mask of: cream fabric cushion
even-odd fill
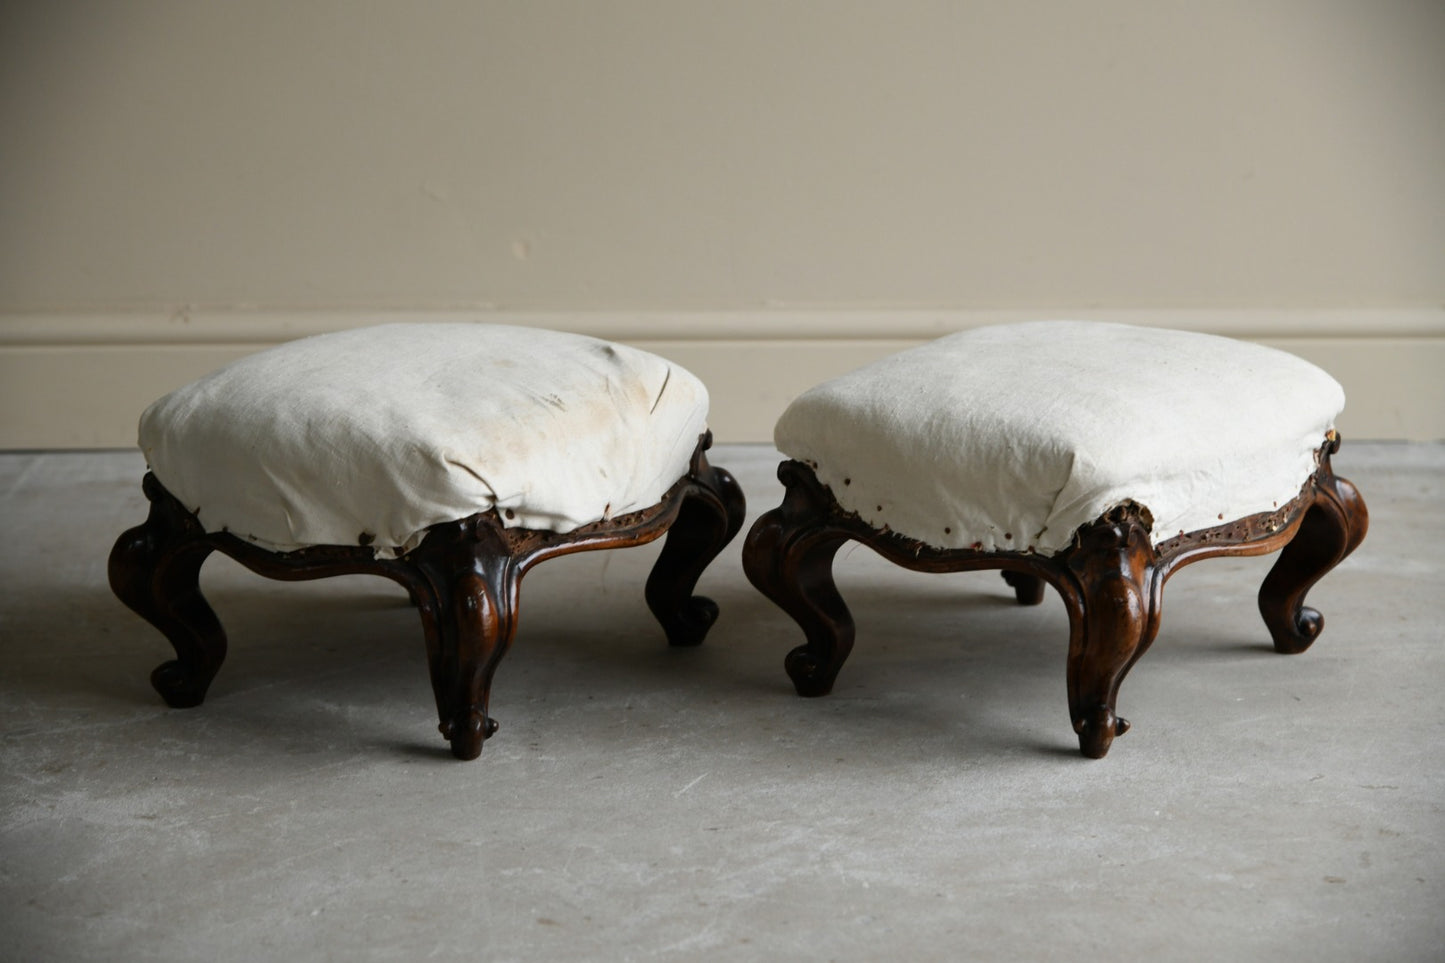
[[[649,353],[577,335],[501,324],[385,325],[304,339],[244,358],[158,400],[141,416],[140,444],[155,475],[211,531],[226,530],[276,551],[321,544],[372,544],[380,555],[413,547],[429,526],[497,507],[506,525],[565,532],[591,522],[653,505],[689,469],[689,459],[706,427],[708,401],[705,387],[691,373]]]
[[[809,390],[787,409],[775,427],[775,443],[787,456],[810,463],[844,509],[856,512],[863,520],[937,547],[1055,553],[1068,546],[1074,531],[1127,499],[1140,503],[1152,513],[1154,542],[1271,509],[1292,499],[1315,467],[1315,454],[1344,404],[1343,390],[1329,375],[1297,357],[1268,348],[1209,335],[1113,324],[1060,321],[986,327],[960,333],[892,356]]]

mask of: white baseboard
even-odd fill
[[[1339,423],[1346,438],[1428,440],[1445,438],[1445,310],[1014,311],[769,309],[707,312],[542,312],[448,311],[378,312],[187,311],[0,315],[0,449],[131,447],[138,414],[151,400],[217,366],[274,344],[304,336],[380,322],[491,320],[570,330],[634,344],[673,359],[702,377],[712,393],[712,423],[719,442],[769,442],[773,422],[789,400],[810,385],[887,354],[941,335],[987,323],[1051,317],[1078,317],[1190,329],[1244,338],[1292,351],[1330,371],[1346,388],[1349,404]]]

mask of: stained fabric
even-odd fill
[[[299,340],[237,361],[156,401],[141,417],[139,443],[156,478],[212,531],[225,530],[275,551],[322,544],[369,545],[384,556],[415,546],[428,526],[496,508],[506,525],[561,532],[653,505],[688,470],[690,457],[707,425],[708,397],[702,382],[682,368],[644,351],[573,334],[494,324],[381,325]]]

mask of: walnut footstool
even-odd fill
[[[691,594],[702,571],[741,527],[745,501],[729,474],[707,464],[707,391],[692,374],[649,353],[581,336],[505,325],[385,325],[304,339],[243,359],[157,401],[142,416],[139,439],[150,468],[142,486],[151,503],[148,521],[120,536],[109,559],[110,582],[118,598],[167,636],[178,657],[156,668],[151,682],[171,707],[198,706],[227,654],[225,633],[197,586],[201,564],[217,550],[264,576],[287,581],[370,572],[407,587],[420,612],[441,731],[457,758],[474,759],[498,726],[487,712],[491,680],[517,629],[521,578],[534,564],[577,551],[637,545],[668,535],[646,585],[645,598],[674,646],[699,644],[718,614],[711,600]]]
[[[1115,713],[1119,684],[1159,631],[1163,584],[1179,568],[1209,556],[1281,553],[1258,592],[1259,608],[1279,652],[1302,653],[1322,630],[1323,618],[1302,603],[1309,588],[1359,545],[1369,525],[1366,506],[1354,486],[1331,472],[1330,456],[1340,445],[1332,423],[1344,404],[1343,390],[1326,373],[1296,357],[1269,348],[1201,334],[1102,323],[1043,322],[972,329],[880,361],[804,392],[775,426],[785,500],[758,520],[746,540],[743,563],[750,581],[801,625],[807,641],[788,655],[785,666],[800,695],[827,694],[855,640],[853,622],[830,572],[835,552],[851,538],[908,569],[935,572],[999,568],[1022,604],[1041,602],[1045,582],[1061,593],[1070,619],[1067,673],[1069,712],[1083,755],[1099,759],[1130,724]]]

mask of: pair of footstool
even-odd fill
[[[567,553],[666,541],[647,581],[645,597],[672,645],[698,645],[718,616],[717,605],[693,592],[703,571],[742,527],[745,497],[729,473],[708,463],[707,391],[692,374],[652,354],[595,339],[539,329],[477,324],[383,326],[309,338],[243,359],[155,402],[140,420],[150,517],[120,537],[110,555],[110,582],[119,599],[165,634],[178,656],[154,670],[152,685],[175,708],[199,705],[226,655],[225,634],[197,585],[203,560],[217,550],[266,577],[292,580],[371,572],[405,585],[421,616],[441,732],[458,758],[474,759],[497,727],[488,710],[491,678],[516,633],[522,576],[539,561]],[[1282,552],[1259,592],[1259,608],[1280,652],[1302,652],[1320,632],[1322,617],[1302,604],[1309,587],[1359,545],[1368,516],[1357,490],[1330,470],[1343,391],[1325,372],[1282,352],[1206,335],[1102,323],[1044,322],[973,329],[885,359],[804,393],[777,422],[785,501],[757,519],[742,549],[747,578],[800,625],[806,640],[784,663],[800,695],[828,693],[853,644],[853,623],[830,573],[837,548],[854,539],[906,568],[936,572],[999,568],[1022,604],[1039,603],[1046,583],[1062,595],[1071,621],[1067,674],[1070,716],[1083,754],[1100,758],[1129,724],[1115,713],[1119,684],[1158,632],[1163,583],[1176,569],[1206,556]]]

